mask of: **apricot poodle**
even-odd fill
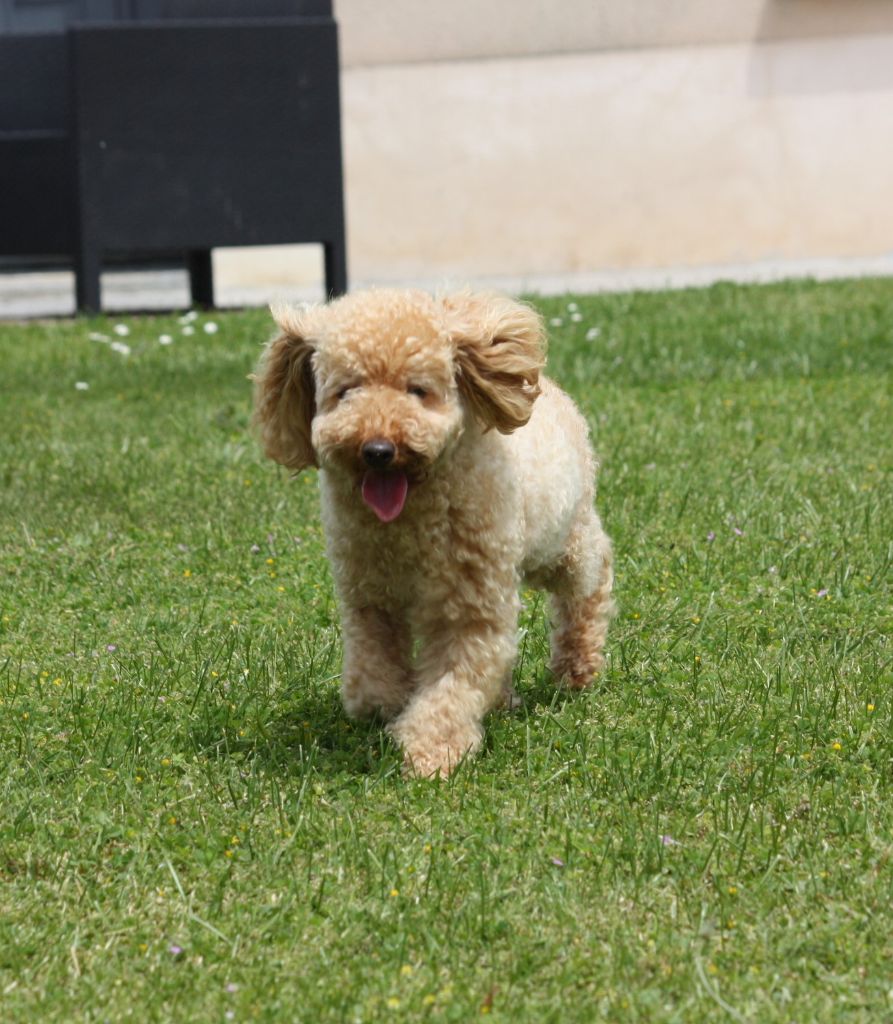
[[[323,524],[343,620],[343,703],[351,716],[380,714],[403,751],[407,771],[424,776],[446,774],[482,744],[484,715],[510,695],[522,580],[552,593],[551,671],[573,689],[585,687],[604,663],[603,646],[612,610],[612,549],[593,506],[596,468],[585,421],[570,399],[542,374],[546,341],[540,316],[528,306],[501,296],[464,293],[435,297],[419,291],[373,290],[349,295],[322,307],[274,309],[281,333],[265,348],[255,379],[255,417],[267,455],[292,470],[319,467]]]

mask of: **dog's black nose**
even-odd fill
[[[388,467],[394,460],[396,453],[395,446],[387,440],[377,439],[366,442],[362,448],[362,457],[367,466],[373,469],[383,469]]]

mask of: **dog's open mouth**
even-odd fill
[[[405,504],[409,486],[407,474],[401,470],[384,471],[368,470],[363,477],[361,488],[363,501],[377,516],[382,522],[387,523],[396,519],[402,511]]]

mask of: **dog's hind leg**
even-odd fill
[[[611,544],[594,510],[587,507],[572,530],[564,556],[550,578],[548,588],[552,593],[553,628],[551,638],[551,670],[556,678],[572,688],[579,689],[588,686],[594,675],[602,669],[605,661],[603,652],[608,626],[615,609],[612,598],[613,565]]]
[[[342,699],[346,710],[352,717],[366,717],[378,714],[388,720],[400,712],[411,695],[414,685],[411,663],[411,641],[408,627],[402,616],[392,615],[373,607],[357,608],[344,607],[343,612],[343,630],[344,656],[342,674]]]

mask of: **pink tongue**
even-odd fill
[[[380,472],[371,470],[366,472],[362,482],[362,499],[376,514],[381,521],[387,523],[397,518],[403,509],[408,491],[408,481],[405,473],[399,471],[389,472]]]

